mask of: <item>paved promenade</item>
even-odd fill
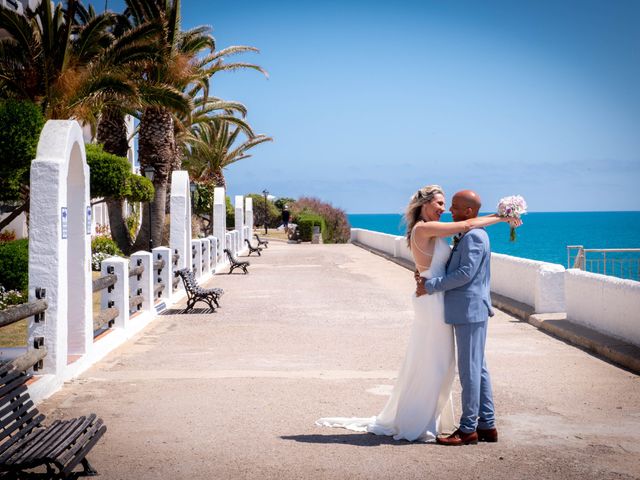
[[[396,442],[388,438],[314,426],[314,420],[322,416],[374,416],[384,405],[403,357],[412,319],[410,295],[414,285],[410,271],[352,245],[293,245],[272,242],[262,257],[251,258],[250,275],[219,275],[207,284],[225,288],[222,306],[215,314],[161,315],[146,330],[40,405],[50,420],[95,412],[104,419],[109,430],[88,457],[104,479],[345,479],[471,478],[486,479],[640,479],[640,378],[592,356],[500,311],[491,321],[487,351],[494,388],[501,442],[454,448],[428,444]],[[456,379],[454,394],[459,413],[459,386]]]

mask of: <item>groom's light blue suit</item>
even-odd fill
[[[488,429],[496,427],[491,383],[485,360],[485,347],[488,317],[493,315],[490,297],[490,245],[488,236],[484,229],[479,228],[471,230],[462,237],[453,249],[446,267],[446,274],[442,277],[437,277],[425,281],[425,289],[430,293],[444,291],[445,322],[454,326],[458,355],[458,368],[462,389],[462,412],[459,429],[464,433],[474,432],[477,428]]]

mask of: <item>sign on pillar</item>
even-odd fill
[[[214,194],[213,217],[213,235],[219,239],[225,239],[226,235],[226,204],[225,191],[224,187],[214,187]],[[224,242],[219,242],[219,250],[218,254],[220,258],[224,258],[223,255],[225,246]]]
[[[172,176],[170,206],[171,217],[170,228],[170,247],[172,251],[177,251],[179,255],[177,269],[187,268],[191,269],[192,248],[191,243],[191,205],[188,173],[185,171],[173,171]]]
[[[69,360],[87,353],[93,341],[91,258],[90,233],[86,228],[91,219],[87,217],[87,209],[90,205],[89,168],[86,161],[82,130],[76,121],[50,120],[45,125],[40,136],[36,157],[31,164],[30,179],[29,276],[29,300],[36,299],[36,288],[45,289],[48,306],[44,321],[30,323],[28,345],[43,344],[48,351],[44,361],[44,373],[62,376]]]

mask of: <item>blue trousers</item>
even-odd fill
[[[488,429],[495,427],[495,415],[490,376],[486,366],[485,355],[485,347],[488,321],[468,324],[455,324],[454,328],[457,348],[458,370],[462,389],[462,411],[459,428],[464,433],[474,432],[477,428]]]

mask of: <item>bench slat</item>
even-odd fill
[[[103,436],[107,429],[103,424],[100,429],[94,434],[79,452],[66,465],[63,470],[63,475],[69,475],[78,464],[85,458],[88,453],[102,436]]]
[[[10,457],[24,445],[28,444],[30,442],[44,431],[44,428],[36,428],[29,431],[20,431],[3,444],[4,451],[0,456],[0,464],[5,464],[5,459]],[[41,415],[35,419],[40,423],[45,419],[44,415]]]
[[[77,419],[73,419],[69,421],[63,421],[59,420],[47,427],[37,439],[32,439],[28,445],[26,442],[22,448],[20,456],[12,458],[10,462],[17,463],[28,463],[41,458],[55,445],[56,445],[62,433],[69,422],[77,421]]]
[[[77,434],[74,439],[72,446],[61,450],[53,454],[62,465],[66,465],[98,431],[103,424],[103,421],[94,415],[81,429],[78,429]]]

